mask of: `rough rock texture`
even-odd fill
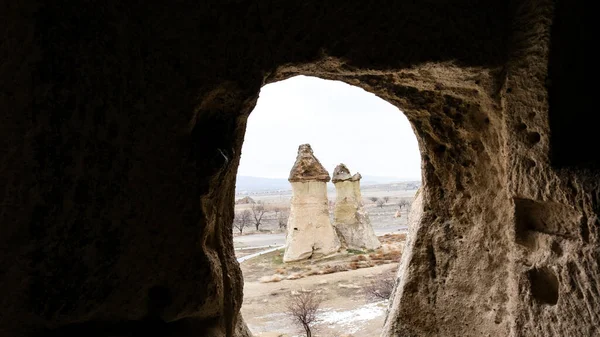
[[[336,198],[333,224],[343,246],[348,248],[359,249],[375,249],[382,246],[372,228],[368,215],[364,210],[362,206],[362,198],[360,190],[360,183],[361,175],[358,173],[351,175],[349,170],[344,164],[340,164],[334,170],[332,180],[334,183],[336,191]]]
[[[310,144],[303,144],[299,146],[298,153],[295,163],[290,172],[288,181],[293,182],[319,181],[324,182],[329,182],[330,178],[329,174],[326,170],[314,155]]]
[[[0,336],[145,336],[233,336],[246,335],[239,313],[243,279],[234,256],[231,228],[234,203],[234,183],[247,119],[264,84],[301,74],[343,81],[366,89],[401,109],[411,122],[421,149],[424,186],[423,216],[403,254],[401,279],[382,336],[541,336],[596,336],[600,325],[600,158],[597,154],[596,96],[593,81],[598,75],[587,48],[594,45],[591,12],[583,0],[476,1],[472,0],[393,1],[143,1],[46,1],[25,0],[0,3],[0,309]]]
[[[404,244],[400,263],[394,288],[391,296],[391,300],[388,305],[387,316],[385,321],[383,330],[387,332],[387,336],[394,335],[389,332],[394,330],[394,325],[398,323],[394,318],[400,316],[400,311],[403,307],[401,300],[404,296],[403,292],[407,290],[406,281],[410,280],[410,272],[411,263],[415,249],[415,244],[417,241],[417,232],[420,227],[422,218],[424,213],[424,201],[425,195],[424,191],[426,187],[422,185],[417,191],[411,205],[407,216],[408,230],[407,239]]]
[[[335,230],[330,221],[328,203],[326,182],[330,180],[329,174],[314,155],[309,144],[299,145],[297,159],[290,173],[289,180],[291,182],[293,195],[291,201],[290,213],[287,224],[287,231],[285,251],[283,258],[283,262],[290,262],[312,258],[319,258],[337,252],[341,245]]]
[[[407,216],[407,221],[409,232],[409,237],[412,231],[417,229],[421,221],[423,215],[424,207],[423,201],[424,195],[423,191],[424,187],[420,187],[415,194],[414,199],[410,205],[410,209]]]
[[[357,172],[356,174],[352,175],[346,165],[342,163],[337,166],[334,170],[332,178],[332,182],[334,183],[344,181],[359,181],[363,177]],[[360,187],[360,184],[356,185]],[[359,191],[360,193],[360,188]]]

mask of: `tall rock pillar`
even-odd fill
[[[327,192],[327,183],[330,179],[329,174],[315,156],[309,144],[304,144],[299,146],[297,158],[288,178],[292,186],[293,194],[291,202],[291,208],[287,228],[286,246],[283,261],[290,262],[329,255],[338,251],[340,247],[340,242],[329,218]]]
[[[368,216],[362,206],[362,199],[360,189],[360,183],[361,175],[358,173],[351,175],[349,170],[344,164],[340,164],[335,168],[332,180],[336,189],[336,200],[334,214],[334,225],[341,241],[347,248],[358,249],[375,249],[381,246],[373,230]]]

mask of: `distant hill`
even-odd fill
[[[279,190],[287,190],[291,189],[290,183],[286,179],[282,178],[270,178],[247,176],[239,176],[238,174],[236,182],[236,192],[251,191]]]
[[[269,178],[249,176],[237,176],[236,187],[236,193],[260,191],[285,190],[290,190],[291,188],[290,183],[284,178]],[[397,182],[414,181],[418,181],[421,179],[409,178],[388,177],[378,176],[372,176],[364,175],[361,181],[361,185],[365,186],[369,185],[386,184]]]
[[[384,184],[400,182],[413,181],[418,181],[421,179],[419,178],[405,178],[393,177],[379,176],[375,176],[363,175],[361,181],[361,185],[365,185]]]

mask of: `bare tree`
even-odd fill
[[[377,197],[371,197],[368,199],[375,203],[376,202],[379,200]]]
[[[379,199],[376,201],[376,205],[381,208],[383,208],[384,203],[385,205],[385,200],[383,199]]]
[[[259,229],[260,224],[261,226],[261,221],[263,217],[267,210],[262,202],[259,201],[251,206],[252,215],[254,220],[254,224],[256,228],[257,232]]]
[[[289,211],[286,209],[280,209],[277,215],[277,219],[279,227],[280,228],[282,229],[287,227],[287,223],[289,215]]]
[[[278,207],[274,206],[276,207],[272,207],[271,210],[272,211],[275,213],[275,218],[278,219],[279,215],[279,214],[283,209],[282,207]]]
[[[296,295],[290,295],[287,300],[287,314],[291,317],[293,321],[304,329],[307,337],[312,337],[311,325],[317,320],[318,309],[323,300],[322,298],[318,296],[313,292],[301,292]]]
[[[365,288],[365,292],[368,297],[375,300],[382,299],[389,299],[393,291],[393,288],[395,284],[396,272],[395,270],[390,270],[385,272],[375,279],[369,284]]]
[[[408,207],[410,204],[407,200],[403,199],[401,199],[397,204],[400,209],[400,210],[405,207]]]
[[[240,212],[236,212],[233,224],[234,228],[238,229],[240,234],[244,233],[243,232],[243,229],[249,225],[250,225],[251,221],[251,214],[250,210],[247,210],[247,209]]]
[[[384,196],[386,197],[383,197],[384,202],[387,203],[389,202],[390,197],[388,196]]]

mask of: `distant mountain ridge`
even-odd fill
[[[270,190],[287,190],[291,188],[289,183],[287,179],[279,178],[269,178],[249,176],[239,176],[238,174],[236,182],[236,192],[247,191]]]
[[[250,176],[244,176],[238,175],[236,183],[236,192],[239,193],[241,192],[277,190],[290,190],[291,186],[286,178],[270,178]],[[395,177],[373,176],[363,175],[361,182],[362,185],[371,185],[411,181],[420,181],[420,178],[401,178]]]

